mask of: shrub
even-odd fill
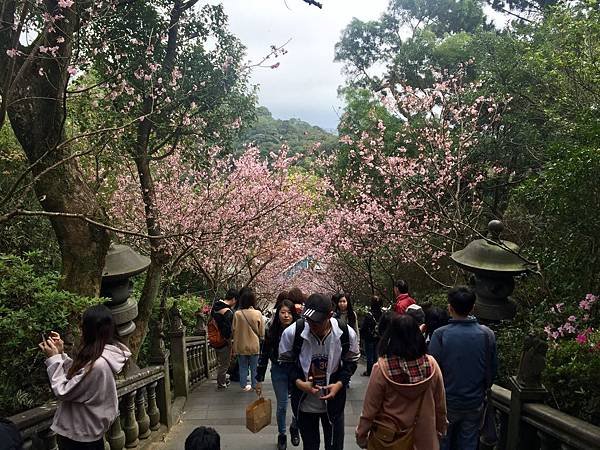
[[[51,398],[44,362],[45,357],[38,347],[42,333],[54,330],[62,334],[72,331],[73,324],[79,324],[81,313],[89,306],[98,302],[98,298],[88,298],[57,290],[58,274],[53,272],[37,273],[31,261],[35,255],[23,258],[11,255],[0,255],[0,415],[11,415],[21,410],[36,406]]]

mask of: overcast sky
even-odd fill
[[[278,59],[280,66],[276,69],[254,69],[252,82],[259,85],[259,103],[269,109],[276,118],[285,119],[295,117],[328,129],[335,129],[338,122],[338,114],[342,104],[337,95],[337,87],[343,83],[342,65],[334,62],[334,46],[343,30],[354,16],[362,20],[376,19],[385,10],[388,0],[322,0],[323,9],[308,5],[301,0],[214,0],[210,3],[222,3],[230,21],[230,30],[241,39],[248,50],[248,58],[255,62],[268,53],[270,44],[279,46],[291,39],[286,48],[289,52]]]
[[[339,40],[342,31],[354,17],[364,21],[377,19],[386,8],[389,0],[320,0],[323,5],[323,9],[308,5],[301,0],[208,0],[214,4],[222,3],[230,21],[230,30],[239,37],[247,48],[249,59],[256,62],[269,52],[270,44],[279,46],[292,39],[286,46],[288,53],[278,59],[280,66],[276,69],[254,69],[252,82],[259,85],[259,103],[269,109],[275,117],[281,119],[298,118],[330,130],[336,129],[343,102],[337,97],[337,88],[345,82],[341,72],[342,64],[333,62],[335,45]],[[498,14],[492,13],[493,21],[503,21]],[[489,15],[491,10],[486,8]]]

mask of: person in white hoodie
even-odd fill
[[[51,428],[58,436],[58,442],[60,450],[75,449],[104,449],[103,437],[118,414],[118,402],[115,375],[121,371],[131,354],[125,345],[118,342],[116,327],[111,311],[105,305],[96,305],[87,309],[83,314],[81,328],[82,333],[80,346],[73,360],[63,352],[64,345],[58,333],[52,332],[39,345],[47,357],[45,362],[53,393],[60,402],[52,423]]]

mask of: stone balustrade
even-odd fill
[[[119,417],[114,422],[105,437],[105,450],[121,450],[125,448],[135,448],[161,428],[168,429],[171,425],[171,394],[168,385],[168,370],[162,365],[148,367],[124,379],[117,381],[117,386],[119,401]],[[21,432],[25,441],[24,449],[41,450],[54,450],[58,449],[56,434],[49,429],[58,403],[54,401],[13,416],[9,418]]]
[[[571,450],[578,449],[585,450],[600,449],[600,428],[589,423],[569,415],[542,403],[532,402],[523,402],[517,413],[515,410],[512,391],[493,384],[492,391],[492,400],[497,413],[499,428],[499,441],[496,448],[500,450]],[[509,425],[510,420],[516,413],[521,415],[517,418],[520,424],[517,431],[518,436],[510,436],[514,432]]]

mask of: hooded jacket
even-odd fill
[[[56,398],[60,401],[51,426],[52,430],[60,435],[79,442],[92,442],[101,439],[118,415],[118,402],[115,375],[121,371],[131,354],[125,346],[118,346],[107,344],[100,358],[93,362],[91,369],[88,371],[89,365],[76,372],[71,379],[67,379],[67,373],[74,361],[64,353],[52,356],[45,361],[52,390]]]
[[[447,424],[444,384],[440,368],[433,357],[426,355],[417,361],[405,361],[398,357],[386,358],[380,357],[377,363],[373,366],[363,404],[363,409],[356,431],[356,438],[359,445],[365,445],[374,420],[394,430],[405,430],[413,425],[420,401],[423,396],[419,417],[414,430],[415,450],[439,450],[439,435],[446,434]]]
[[[213,307],[211,311],[211,317],[214,318],[218,328],[220,332],[224,339],[229,340],[232,338],[232,323],[234,314],[228,304],[220,300],[215,302]]]

